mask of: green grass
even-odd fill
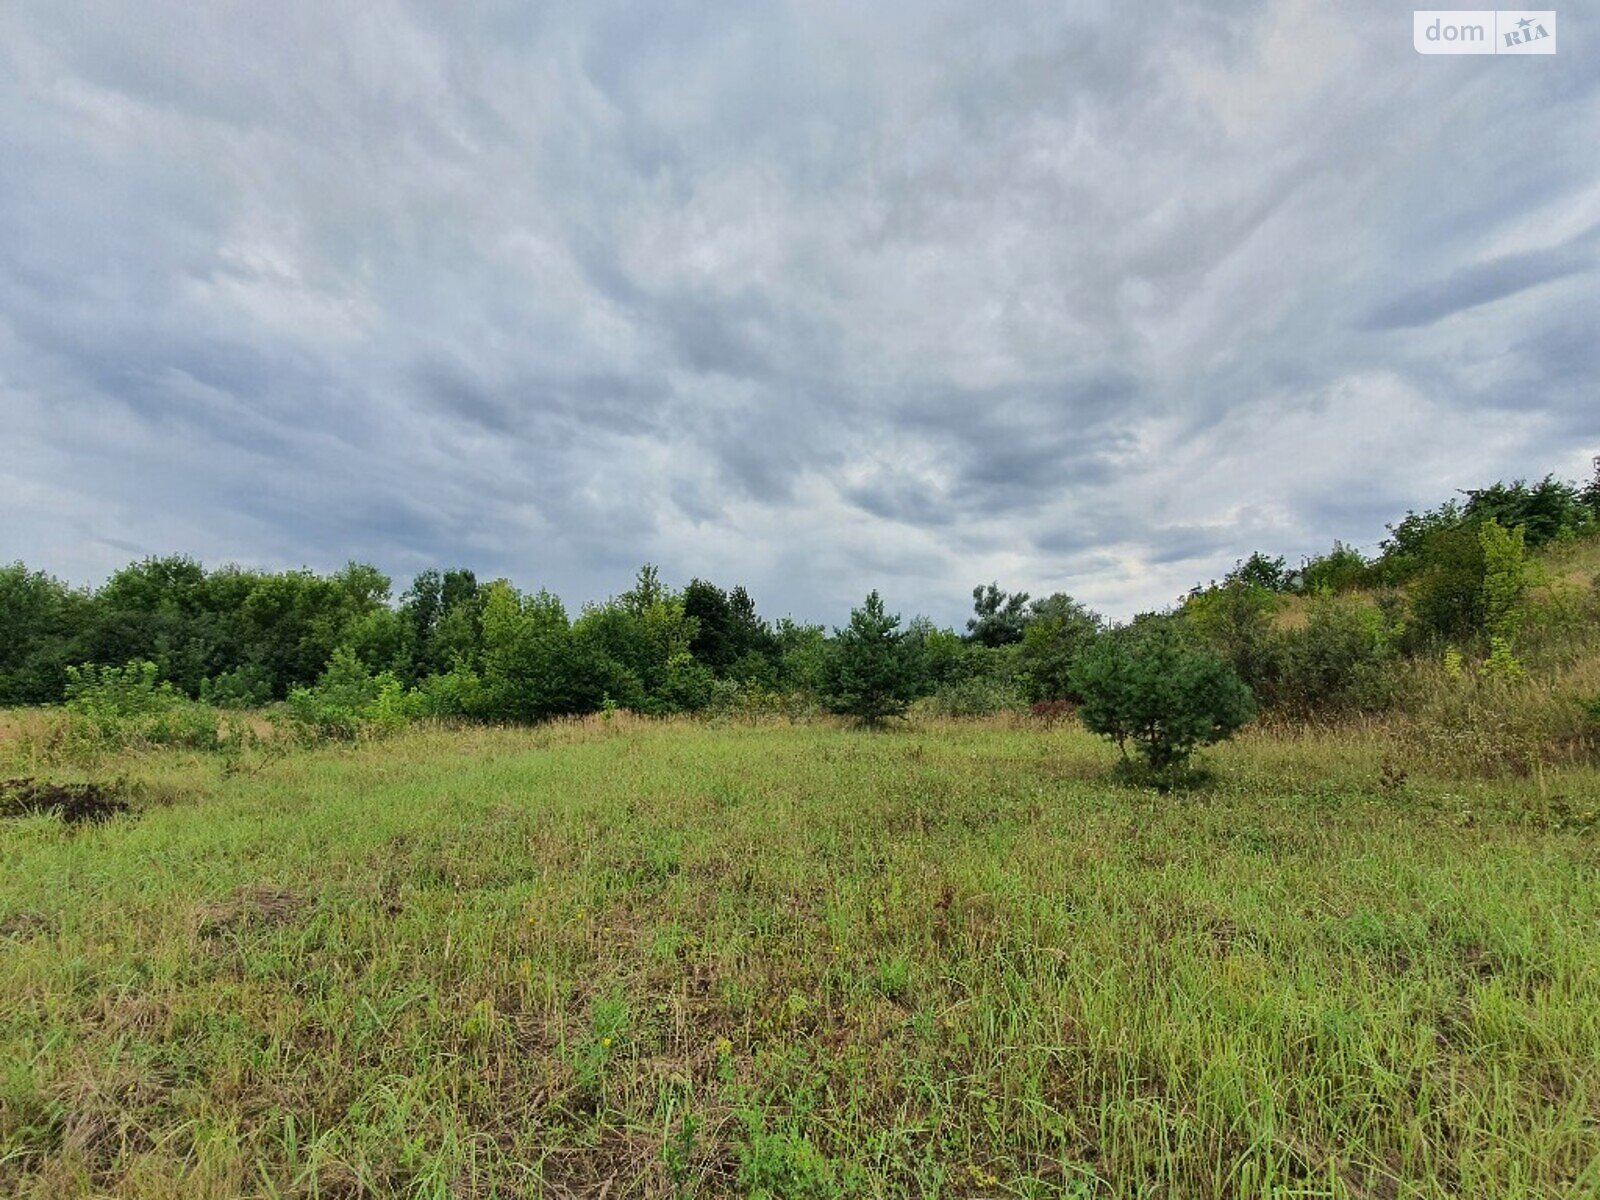
[[[657,725],[623,718],[518,731],[419,731],[370,748],[300,753],[229,774],[206,756],[148,755],[101,765],[135,784],[135,814],[69,831],[48,815],[0,821],[0,1195],[22,1197],[558,1196],[1511,1197],[1600,1195],[1600,838],[1590,826],[1600,778],[1592,768],[1503,782],[1409,779],[1376,743],[1253,736],[1213,754],[1211,787],[1171,798],[1112,785],[1111,752],[1079,731],[945,724],[876,735],[830,727]]]

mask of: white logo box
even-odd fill
[[[1415,10],[1414,15],[1414,48],[1421,54],[1553,54],[1556,50],[1556,10]]]

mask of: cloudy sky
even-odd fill
[[[146,553],[325,569],[359,557],[405,579],[423,566],[460,564],[580,600],[619,592],[645,559],[678,584],[695,574],[750,586],[764,611],[835,622],[873,585],[897,608],[957,621],[978,581],[1074,594],[1115,615],[1162,604],[1258,546],[1298,556],[1343,537],[1371,547],[1399,512],[1499,476],[1586,473],[1600,430],[1600,7],[1562,9],[1556,57],[1421,57],[1412,50],[1411,8],[1389,3],[803,3],[255,2],[7,0],[0,8],[0,554],[84,583]]]

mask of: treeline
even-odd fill
[[[1283,558],[1254,553],[1220,581],[1192,591],[1177,614],[1236,669],[1263,705],[1302,715],[1325,709],[1384,709],[1395,700],[1397,662],[1437,656],[1455,674],[1473,666],[1478,673],[1505,678],[1522,674],[1522,649],[1539,639],[1568,640],[1573,627],[1595,627],[1598,580],[1587,591],[1553,590],[1542,605],[1530,606],[1530,591],[1544,580],[1529,554],[1559,543],[1571,543],[1600,534],[1600,459],[1594,479],[1584,486],[1549,475],[1537,482],[1495,483],[1392,523],[1376,555],[1369,558],[1343,543],[1290,569]],[[1276,616],[1299,596],[1304,619],[1286,627]]]
[[[213,569],[184,557],[150,558],[120,570],[97,590],[76,589],[19,563],[0,570],[0,705],[54,703],[122,678],[106,672],[136,664],[138,679],[221,709],[288,701],[313,714],[319,697],[331,711],[345,698],[418,712],[494,721],[532,721],[617,707],[647,714],[692,712],[719,705],[782,707],[809,703],[876,721],[917,702],[948,716],[1080,701],[1083,654],[1106,638],[1160,624],[1186,645],[1226,664],[1263,706],[1293,713],[1382,706],[1392,701],[1395,663],[1411,656],[1449,655],[1460,668],[1516,673],[1530,580],[1528,552],[1552,542],[1582,538],[1600,529],[1600,473],[1585,486],[1555,478],[1493,485],[1399,520],[1371,559],[1343,544],[1291,568],[1283,558],[1254,553],[1220,581],[1196,589],[1166,613],[1138,618],[1120,632],[1066,594],[1037,599],[990,584],[974,589],[974,614],[959,633],[920,618],[904,623],[873,593],[840,629],[761,617],[748,591],[697,579],[676,590],[647,565],[626,592],[572,613],[552,594],[479,581],[470,570],[424,571],[397,598],[386,575],[358,563],[332,574]],[[1294,623],[1279,618],[1290,603],[1305,609]]]

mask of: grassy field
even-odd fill
[[[1182,797],[1132,791],[1110,782],[1111,752],[1081,732],[969,723],[869,734],[828,726],[654,724],[621,717],[528,730],[418,731],[370,748],[306,752],[226,770],[214,757],[150,754],[102,763],[95,778],[125,779],[133,810],[102,825],[66,826],[49,814],[0,820],[0,1195],[21,1197],[602,1196],[1534,1197],[1600,1195],[1600,835],[1590,826],[1600,775],[1582,767],[1508,781],[1432,781],[1363,739],[1250,736],[1211,755],[1215,783]]]

